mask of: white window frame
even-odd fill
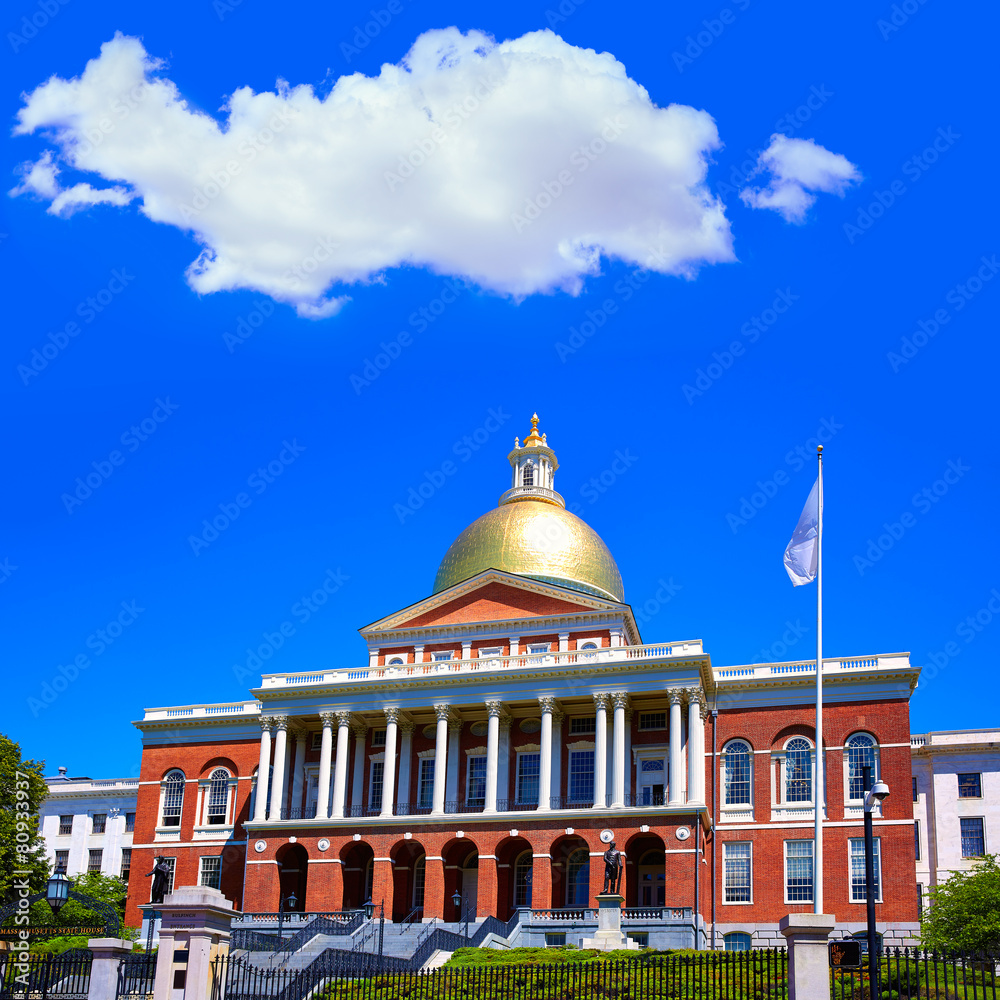
[[[820,762],[817,755],[815,741],[809,737],[799,734],[787,737],[780,749],[771,751],[771,821],[806,821],[814,818],[816,790],[817,766]],[[810,770],[811,790],[811,797],[807,800],[791,802],[787,800],[787,761],[788,745],[795,739],[803,739],[809,744],[811,758]]]
[[[576,638],[576,651],[585,653],[592,656],[600,652],[603,647],[603,641],[601,636],[582,636]],[[583,648],[592,643],[594,648]]]
[[[636,806],[643,806],[666,805],[669,799],[669,748],[661,745],[646,745],[634,752],[635,764],[635,771],[634,790]],[[656,772],[645,772],[642,767],[643,761],[654,760],[662,761],[663,765],[662,773],[663,777],[663,802],[658,804],[641,802],[640,798],[644,788],[650,786],[643,781],[642,774]]]
[[[783,841],[783,896],[785,904],[794,905],[808,905],[814,903],[816,884],[816,872],[815,843],[813,838],[792,838]],[[811,858],[812,864],[812,885],[809,899],[797,899],[793,900],[788,898],[789,871],[788,866],[789,857],[788,850],[788,844],[793,843],[809,843],[812,848]]]
[[[570,804],[593,805],[594,788],[592,787],[589,796],[585,798],[572,798],[570,789],[573,770],[573,756],[580,753],[589,753],[593,755],[594,773],[594,783],[596,784],[597,761],[595,745],[577,745],[570,748],[567,757],[566,782],[566,803]]]
[[[487,647],[478,647],[478,658],[493,658],[503,656],[503,645]]]
[[[217,831],[225,830],[233,826],[232,815],[237,786],[237,780],[229,768],[220,765],[213,768],[207,777],[199,781],[199,790],[201,797],[199,812],[200,821],[198,827],[202,829]],[[211,791],[212,783],[217,772],[225,772],[227,784],[225,807],[222,823],[209,823],[209,809],[211,802]]]
[[[466,800],[466,804],[479,803],[480,798],[472,799],[469,796],[469,792],[471,781],[472,761],[484,761],[483,793],[482,801],[485,806],[485,800],[487,779],[485,770],[486,754],[475,753],[467,756],[465,788]]]
[[[107,832],[108,815],[105,811],[101,813],[93,813],[91,817],[91,834],[94,836],[104,836]],[[102,821],[102,829],[98,830],[97,827],[97,821],[99,817]]]
[[[385,662],[387,666],[400,666],[405,665],[406,661],[405,657],[397,654],[392,656],[387,660]]]
[[[960,816],[957,817],[959,822],[959,851],[962,861],[967,862],[975,861],[989,854],[987,829],[985,816]],[[961,824],[963,820],[978,820],[982,827],[983,854],[979,855],[965,855],[963,851]]]
[[[170,768],[160,781],[160,796],[158,808],[156,834],[161,835],[173,835],[173,839],[179,839],[185,804],[187,779],[183,771],[179,768]],[[178,774],[182,777],[180,782],[181,790],[179,812],[177,818],[177,824],[167,824],[165,814],[167,785],[173,783],[168,780],[171,774]]]
[[[89,848],[88,852],[86,872],[95,872],[100,873],[103,871],[104,859],[104,852],[103,848]],[[98,862],[94,868],[94,858],[96,854]]]
[[[368,780],[368,809],[381,809],[385,794],[385,753],[370,756],[370,762]],[[380,770],[380,797],[377,804],[374,799],[375,777],[377,764]]]
[[[866,905],[866,898],[856,898],[854,892],[853,865],[855,858],[855,844],[858,848],[858,855],[860,859],[862,876],[862,885],[864,880],[865,864],[864,837],[859,838],[848,838],[847,850],[848,854],[848,899],[850,903]],[[883,887],[881,863],[881,850],[880,837],[876,836],[873,840],[874,854],[874,872],[877,889],[875,903],[880,905],[883,901]]]
[[[450,650],[446,651],[436,651],[432,652],[431,657],[433,662],[448,662],[454,660],[454,651]]]
[[[419,758],[417,781],[417,800],[416,804],[418,808],[429,809],[433,807],[433,797],[434,773],[431,774],[430,780],[427,784],[429,791],[428,801],[424,802],[421,794],[425,784],[425,777],[424,772],[427,768],[429,763],[432,772],[436,772],[436,758],[433,756]]]
[[[173,891],[176,872],[176,857],[161,857],[168,868],[167,884],[165,888],[165,894],[169,894]]]
[[[734,737],[726,741],[719,756],[719,775],[720,811],[721,821],[726,823],[739,822],[750,822],[754,821],[755,801],[755,768],[756,764],[754,747],[750,741],[744,737]],[[738,742],[744,744],[749,749],[749,803],[726,803],[726,764],[728,747]]]
[[[538,789],[533,799],[522,799],[519,794],[521,783],[521,766],[522,758],[532,756],[537,757],[539,766],[538,771],[538,783],[540,787],[541,769],[541,756],[540,747],[531,745],[516,749],[516,755],[514,781],[515,803],[521,805],[525,804],[538,803]]]
[[[199,859],[199,886],[204,886],[217,889],[221,889],[221,867],[222,855],[202,855]],[[214,861],[218,862],[215,872],[218,884],[213,885],[211,882],[205,882],[206,871],[205,866],[205,861]]]
[[[723,841],[722,904],[730,906],[752,905],[754,901],[753,896],[753,841]],[[727,862],[731,859],[727,856],[730,848],[736,846],[748,848],[748,856],[732,860],[749,860],[748,888],[750,897],[746,900],[730,900],[726,898],[727,882]]]
[[[544,643],[527,643],[526,654],[533,654],[537,655],[551,653],[551,643],[546,642]]]
[[[873,783],[879,780],[881,776],[881,768],[880,745],[878,739],[868,730],[859,730],[851,733],[845,741],[842,755],[843,761],[844,814],[846,819],[853,818],[863,818],[864,806],[864,794],[859,798],[850,799],[850,777],[849,746],[850,740],[857,736],[864,736],[870,738],[873,742],[873,750],[874,768],[872,776]],[[876,802],[872,810],[872,818],[882,818],[882,803]]]
[[[665,710],[647,710],[638,712],[638,731],[645,732],[666,731],[668,727],[668,719],[669,713]],[[643,718],[651,716],[662,716],[664,720],[663,724],[653,726],[643,725]]]

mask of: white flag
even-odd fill
[[[784,553],[784,566],[794,586],[810,583],[816,578],[818,549],[818,479],[812,488],[792,537]]]

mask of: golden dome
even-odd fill
[[[469,525],[450,546],[439,567],[434,588],[437,593],[478,573],[491,568],[570,588],[619,602],[623,602],[623,584],[618,568],[605,543],[589,525],[556,503],[524,498],[493,509]]]

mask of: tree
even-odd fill
[[[921,941],[924,948],[944,952],[959,952],[967,954],[1000,954],[1000,866],[995,855],[987,855],[977,861],[971,870],[956,872],[938,887],[929,889],[930,905],[925,909],[921,924]]]
[[[30,893],[42,891],[49,874],[49,865],[39,827],[38,808],[47,795],[47,786],[43,776],[44,762],[22,759],[20,745],[0,733],[0,900],[10,902],[20,893],[21,884],[26,880]]]
[[[56,927],[78,927],[103,926],[106,920],[103,916],[83,903],[71,897],[63,906],[56,917],[44,899],[32,905],[31,922],[32,926],[50,925]],[[128,884],[118,877],[105,875],[98,872],[87,872],[70,879],[72,890],[109,905],[123,918]]]

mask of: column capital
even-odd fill
[[[411,719],[403,718],[398,723],[401,734],[405,736],[412,735],[415,730],[415,724]]]
[[[448,728],[450,733],[460,733],[464,723],[462,719],[454,717],[448,719]]]
[[[670,705],[678,704],[678,705],[682,703],[684,694],[684,689],[678,688],[669,688],[666,692]]]
[[[594,693],[593,696],[594,703],[597,710],[603,709],[606,711],[608,707],[608,703],[609,699],[607,693]]]
[[[337,719],[338,727],[350,726],[352,722],[352,717],[350,711],[343,710],[339,710],[334,713]]]
[[[484,703],[489,717],[495,717],[500,718],[505,714],[503,702],[499,700],[489,700]]]
[[[437,721],[449,721],[451,714],[451,706],[448,704],[434,704],[434,710]]]
[[[543,714],[547,713],[552,714],[557,708],[557,702],[555,696],[540,696],[538,700],[540,708]]]
[[[562,711],[557,708],[552,713],[552,721],[554,726],[561,725],[565,721],[566,715]]]
[[[610,696],[615,709],[621,708],[627,710],[629,706],[628,694],[625,692],[615,692]]]
[[[261,716],[258,720],[262,732],[270,734],[274,726],[274,720],[270,717]]]
[[[701,687],[691,687],[684,689],[689,705],[697,705],[702,706],[705,702],[705,697]]]
[[[289,717],[282,715],[272,717],[274,727],[276,731],[284,730],[287,732],[289,728]]]
[[[367,735],[369,726],[361,719],[356,718],[348,721],[352,731],[356,738],[364,739]],[[336,713],[339,720],[341,713]]]
[[[321,711],[319,714],[323,727],[333,727],[337,717],[337,713],[332,711]]]
[[[383,710],[387,724],[398,724],[400,716],[400,707],[384,707]]]

